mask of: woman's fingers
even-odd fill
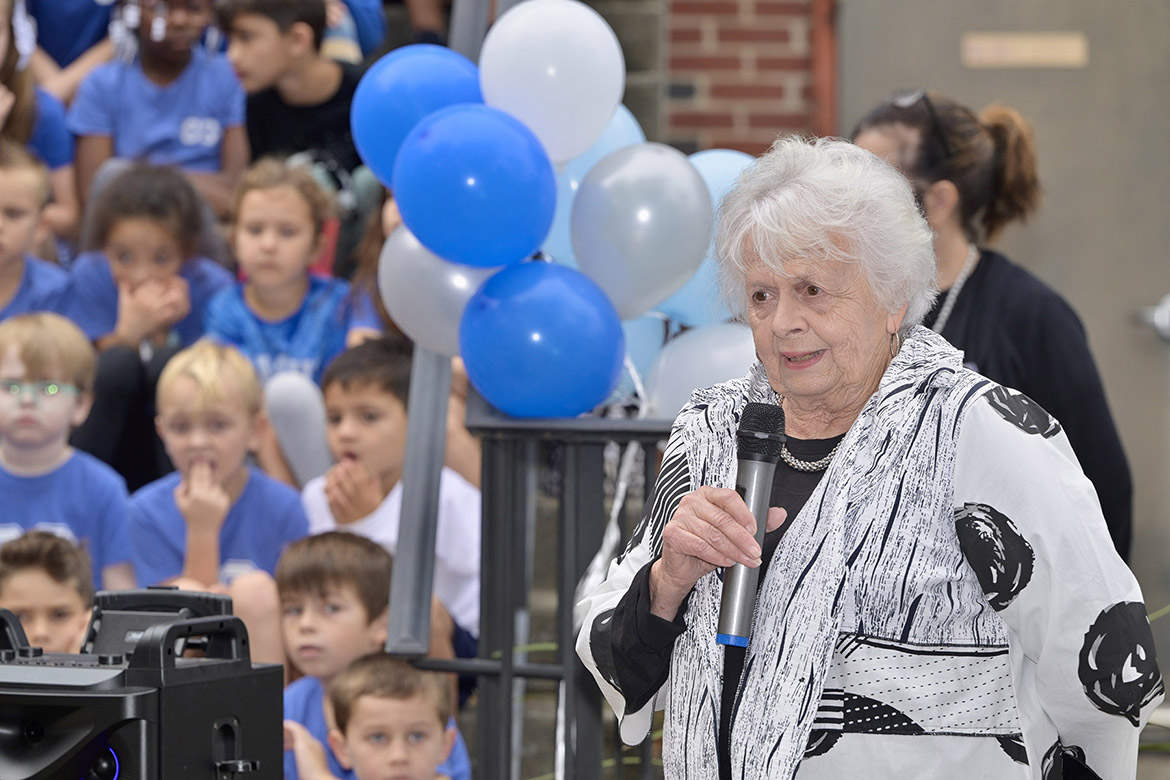
[[[761,550],[755,539],[756,525],[755,519],[741,497],[734,490],[708,487],[702,487],[682,500],[685,502],[689,499],[696,517],[714,527],[744,554],[752,558],[759,557]]]
[[[754,518],[734,491],[711,488],[701,488],[683,499],[673,518],[667,525],[667,531],[673,526],[677,536],[675,551],[698,558],[716,566],[726,566],[739,561],[747,565],[759,565],[761,550],[754,537]],[[666,551],[667,537],[664,535],[664,555]]]

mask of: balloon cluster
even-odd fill
[[[377,279],[384,304],[399,327],[422,347],[444,355],[462,355],[471,382],[490,403],[515,417],[572,416],[591,410],[609,397],[620,379],[628,348],[640,365],[664,356],[662,316],[685,327],[715,326],[730,316],[719,304],[710,242],[716,203],[751,157],[721,149],[690,156],[647,140],[636,120],[620,102],[625,82],[625,64],[616,36],[601,16],[578,0],[524,0],[500,16],[485,38],[478,65],[451,50],[426,44],[403,47],[378,60],[363,77],[352,100],[351,123],[355,145],[366,164],[393,193],[404,223],[384,242]],[[733,347],[706,338],[701,361],[721,366],[744,352],[741,337]],[[664,368],[652,374],[677,395],[681,377]]]

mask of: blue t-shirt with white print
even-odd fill
[[[175,81],[165,86],[156,84],[146,77],[139,62],[112,62],[99,66],[86,77],[69,109],[67,120],[69,130],[76,136],[101,136],[113,138],[115,157],[147,161],[156,165],[173,165],[192,171],[217,172],[221,170],[221,143],[225,129],[243,126],[245,119],[245,94],[226,58],[217,54],[210,55],[196,46],[189,64]]]
[[[127,493],[124,480],[109,466],[87,453],[75,450],[64,463],[49,473],[34,477],[15,475],[0,467],[0,495],[3,501],[3,510],[0,514],[0,545],[34,529],[55,533],[72,541],[87,551],[91,558],[95,588],[101,589],[101,573],[105,567],[129,562],[131,558],[126,519]]]
[[[286,544],[308,535],[308,523],[296,490],[249,466],[247,481],[241,495],[231,506],[220,530],[220,582],[229,582],[237,575],[257,569],[274,575],[278,559]],[[182,574],[185,557],[186,522],[177,505],[174,494],[182,477],[174,472],[141,488],[129,498],[128,522],[132,543],[132,556],[137,578],[142,585],[159,584]]]
[[[278,372],[291,371],[302,374],[319,383],[328,363],[345,348],[347,333],[356,328],[382,329],[370,297],[363,293],[352,295],[349,283],[344,280],[311,276],[305,298],[300,308],[287,318],[277,321],[266,321],[254,314],[246,303],[243,283],[218,294],[208,307],[205,322],[207,334],[213,339],[236,347],[251,359],[263,383]]]
[[[27,254],[24,259],[24,268],[20,284],[12,300],[0,310],[0,321],[17,315],[35,312],[48,311],[68,316],[70,304],[71,286],[70,275],[60,267]]]

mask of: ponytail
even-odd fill
[[[983,210],[981,220],[987,239],[993,239],[1008,224],[1015,220],[1024,221],[1038,208],[1041,190],[1037,173],[1035,142],[1032,126],[1015,109],[999,104],[992,104],[983,110],[980,120],[994,142],[995,152],[993,160],[994,194]]]

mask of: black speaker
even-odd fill
[[[251,664],[246,629],[239,619],[230,615],[230,599],[178,591],[132,591],[99,594],[84,654],[44,654],[40,648],[30,647],[16,616],[0,608],[0,777],[4,780],[280,780],[282,772],[282,667]]]

